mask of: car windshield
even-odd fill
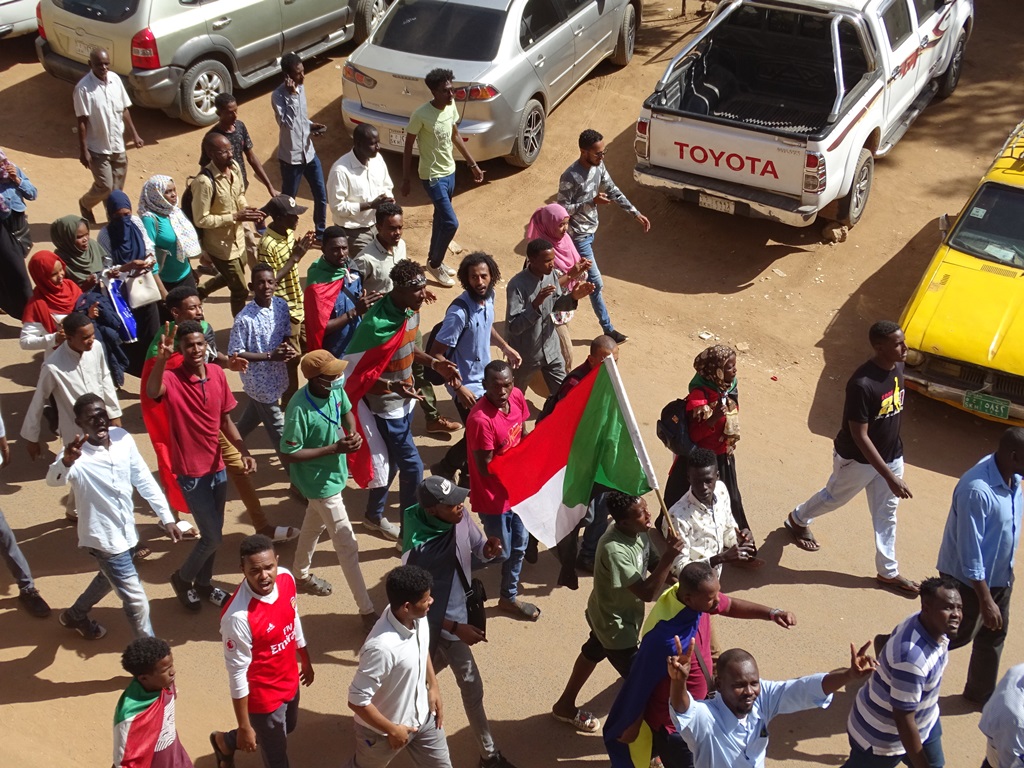
[[[86,18],[108,23],[116,23],[126,20],[136,13],[138,6],[138,0],[53,0],[56,6],[70,13]]]
[[[948,241],[948,246],[980,258],[1024,269],[1024,190],[987,181],[978,191],[961,216]]]
[[[491,61],[495,58],[506,15],[504,11],[436,0],[400,0],[377,28],[372,38],[372,44],[391,50],[430,57],[440,60]]]

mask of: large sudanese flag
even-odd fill
[[[363,317],[350,342],[343,358],[348,364],[344,389],[352,405],[357,430],[364,439],[359,451],[348,454],[348,464],[351,477],[361,488],[380,487],[388,483],[388,468],[386,447],[376,428],[376,422],[363,398],[377,381],[401,345],[410,313],[396,307],[388,295],[371,307]]]
[[[657,488],[657,482],[614,361],[608,356],[601,366],[591,371],[521,443],[506,453],[493,459],[489,467],[508,491],[510,506],[521,518],[526,528],[550,549],[574,528],[585,515],[595,482],[637,496]]]

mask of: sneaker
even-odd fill
[[[428,265],[426,268],[426,272],[437,282],[444,287],[453,287],[455,283],[452,277],[444,270],[443,265],[440,267],[433,267]]]
[[[198,594],[193,585],[184,581],[180,576],[179,571],[174,571],[170,577],[170,582],[177,597],[184,607],[191,612],[195,612],[201,610],[201,602]]]
[[[70,617],[67,611],[62,611],[59,616],[59,623],[66,628],[77,631],[80,635],[88,640],[96,640],[100,639],[106,635],[107,630],[97,622],[86,617],[79,620],[75,620]]]
[[[629,340],[627,336],[616,330],[613,330],[605,334],[614,340],[618,344],[622,344]]]
[[[315,596],[327,596],[331,594],[333,590],[332,585],[325,580],[313,574],[309,574],[306,578],[296,578],[296,587],[299,592]]]
[[[52,612],[50,607],[35,588],[28,588],[20,591],[18,598],[32,616],[40,618],[45,618]]]
[[[217,607],[222,607],[228,600],[230,596],[222,589],[208,585],[204,586],[196,585],[194,589],[200,599],[205,599]]]
[[[428,433],[453,433],[462,429],[462,425],[443,416],[439,416],[435,419],[427,420],[425,428]]]
[[[457,276],[457,271],[453,269],[445,263],[440,264],[440,269],[446,274],[453,278]]]
[[[385,518],[383,517],[377,522],[368,519],[364,520],[364,526],[383,535],[387,539],[393,541],[398,541],[400,537],[400,529]]]
[[[486,758],[481,758],[479,764],[480,768],[516,768],[513,764],[506,759],[498,750],[494,754]]]

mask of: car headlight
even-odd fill
[[[926,358],[925,354],[917,350],[912,349],[908,349],[906,360],[906,365],[912,367],[916,367],[921,365],[925,362]]]

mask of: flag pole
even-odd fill
[[[630,437],[648,483],[655,492],[665,519],[673,535],[679,536],[663,499],[653,465],[648,454],[623,383],[621,379],[613,356],[610,355],[604,359],[603,364],[606,368],[621,411],[624,417]]]

